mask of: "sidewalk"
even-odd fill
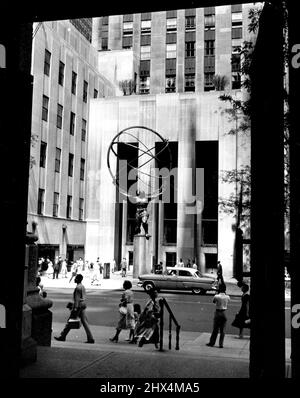
[[[180,331],[180,349],[175,351],[175,332],[172,337],[172,349],[168,350],[168,333],[164,332],[164,351],[159,351],[152,345],[146,345],[141,348],[136,345],[129,344],[125,341],[128,336],[128,331],[121,331],[119,343],[113,343],[108,340],[115,332],[114,327],[93,326],[92,330],[96,343],[92,345],[84,344],[86,337],[83,328],[70,331],[67,342],[58,342],[52,339],[52,347],[38,347],[38,361],[20,370],[20,378],[85,378],[100,379],[123,378],[242,378],[249,378],[249,338],[239,339],[234,335],[226,335],[223,349],[205,346],[209,339],[210,333],[203,333]],[[288,377],[290,372],[290,341],[287,340],[287,363],[286,368]],[[53,323],[53,336],[58,334],[65,324],[59,323]]]
[[[95,339],[95,344],[85,344],[86,336],[83,328],[76,330],[71,330],[65,343],[56,341],[53,336],[58,336],[65,323],[53,322],[51,347],[38,347],[37,362],[23,368],[20,372],[21,379],[44,378],[87,379],[87,378],[99,380],[119,378],[135,378],[144,379],[157,378],[161,379],[166,378],[178,379],[183,378],[249,378],[249,336],[239,340],[236,335],[226,335],[223,350],[218,347],[207,347],[206,344],[209,340],[210,334],[180,330],[180,337],[179,350],[175,350],[175,331],[172,332],[172,350],[168,349],[169,337],[166,329],[164,333],[164,343],[162,352],[158,350],[151,344],[141,347],[127,343],[128,331],[122,331],[118,344],[109,341],[109,337],[114,336],[115,327],[99,326],[91,326],[92,332]],[[89,275],[84,275],[84,282],[87,289],[114,289],[122,290],[122,286],[125,279],[132,280],[134,289],[143,289],[136,286],[137,279],[133,279],[131,273],[124,278],[118,272],[110,275],[110,279],[101,279],[98,286],[91,285]],[[43,276],[42,281],[45,289],[54,287],[73,290],[75,285],[73,281],[69,284],[70,274],[68,278],[51,279]],[[290,359],[290,339],[286,339],[286,376],[290,377],[291,370]],[[233,296],[240,296],[241,292],[234,282],[227,281],[227,293]]]

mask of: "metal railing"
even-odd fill
[[[160,298],[159,301],[161,313],[160,320],[160,345],[159,350],[163,352],[163,344],[164,322],[164,311],[165,307],[168,312],[169,316],[169,331],[168,329],[169,336],[168,334],[169,340],[169,348],[170,350],[172,346],[171,341],[172,343],[172,321],[175,325],[176,329],[176,342],[175,349],[179,351],[179,340],[180,326],[177,321],[165,298]]]

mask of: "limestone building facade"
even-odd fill
[[[222,179],[222,173],[238,170],[250,164],[250,135],[228,134],[237,128],[236,120],[229,119],[226,110],[230,106],[218,99],[223,92],[237,99],[244,99],[246,94],[241,87],[240,58],[239,51],[244,40],[254,40],[253,35],[248,32],[248,14],[253,4],[200,8],[94,18],[92,42],[98,50],[99,61],[108,56],[117,59],[120,51],[133,52],[132,72],[127,75],[134,81],[135,91],[130,95],[109,99],[92,100],[90,109],[87,216],[87,227],[86,252],[88,257],[102,256],[103,261],[119,263],[124,256],[133,265],[134,246],[133,239],[134,210],[128,200],[118,201],[115,188],[107,168],[107,151],[114,136],[124,129],[133,126],[143,126],[153,129],[170,141],[173,157],[173,166],[177,169],[177,188],[171,205],[161,202],[149,204],[149,226],[151,234],[147,264],[142,265],[142,271],[150,271],[160,260],[168,267],[176,264],[182,259],[186,263],[195,259],[199,269],[208,272],[216,267],[217,259],[222,261],[225,276],[231,277],[233,272],[234,227],[236,223],[236,214],[223,211],[220,206],[220,200],[226,200],[239,192],[239,184],[226,184]],[[184,193],[191,192],[196,182],[195,178],[187,173],[187,169],[194,170],[204,168],[204,207],[201,213],[183,199]],[[138,152],[124,153],[124,142],[120,141],[118,148],[119,155],[128,161],[139,158]],[[158,143],[151,140],[140,130],[137,135],[159,154]],[[115,75],[122,66],[114,61]],[[117,161],[113,167],[118,174]]]
[[[87,160],[89,105],[91,98],[101,98],[113,96],[115,92],[114,86],[98,72],[97,52],[91,45],[91,21],[64,20],[39,23],[35,23],[33,27],[32,65],[33,85],[31,164],[29,184],[28,205],[28,231],[35,227],[38,234],[39,256],[48,256],[53,260],[57,254],[74,261],[80,257],[84,257],[86,233],[85,215],[86,198]]]

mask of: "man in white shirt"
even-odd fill
[[[220,332],[219,341],[219,347],[223,349],[223,345],[225,334],[225,328],[227,320],[226,313],[228,301],[231,299],[226,293],[226,284],[219,284],[219,293],[214,296],[213,301],[216,305],[215,315],[214,316],[213,331],[211,335],[210,340],[206,345],[212,347],[214,346],[219,332]]]

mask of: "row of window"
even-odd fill
[[[38,193],[38,197],[37,214],[42,215],[44,214],[45,200],[45,190],[43,189],[39,189]],[[59,209],[59,193],[55,192],[54,191],[53,200],[53,209],[52,216],[54,217],[58,217]],[[73,200],[71,195],[67,195],[66,217],[68,219],[72,218],[72,202]],[[81,222],[83,220],[84,206],[84,199],[80,197],[79,202],[79,214],[78,218]]]
[[[242,12],[232,12],[232,38],[242,38]],[[123,49],[132,48],[133,22],[123,22]],[[151,41],[151,20],[147,20],[145,21],[141,21],[141,46],[150,45]],[[167,21],[166,31],[167,33],[167,42],[171,41],[176,43],[177,19],[175,18],[168,18]],[[215,30],[215,14],[211,14],[205,15],[204,20],[204,27],[205,31],[211,30]],[[194,30],[196,26],[195,21],[196,16],[186,16],[185,28],[186,32]],[[102,50],[107,49],[107,45],[108,41],[106,36],[105,39],[102,43]]]
[[[45,168],[46,166],[47,147],[47,143],[42,141],[41,143],[40,152],[40,164],[39,162],[40,167]],[[55,172],[60,172],[61,156],[61,150],[60,148],[56,148],[55,161]],[[73,174],[74,154],[69,153],[68,172],[68,176],[72,178]],[[80,180],[84,181],[85,165],[85,159],[81,158],[80,161]]]
[[[48,76],[50,75],[51,59],[51,53],[46,49],[45,48],[44,67],[44,74]],[[62,86],[64,85],[65,73],[65,64],[61,61],[59,61],[59,63],[58,84]],[[77,87],[77,76],[76,72],[72,71],[71,90],[72,94],[76,95]],[[88,93],[88,82],[84,80],[83,85],[83,102],[87,103]],[[94,89],[94,98],[98,98],[98,90]]]
[[[47,122],[48,120],[49,106],[49,97],[43,95],[42,112],[42,120]],[[62,129],[63,121],[63,106],[59,104],[57,106],[57,113],[56,126],[58,129]],[[75,129],[76,117],[75,113],[71,111],[70,114],[70,122],[69,129],[70,135],[74,135],[75,133]],[[86,140],[87,122],[86,120],[82,118],[81,123],[81,140],[84,141]]]

